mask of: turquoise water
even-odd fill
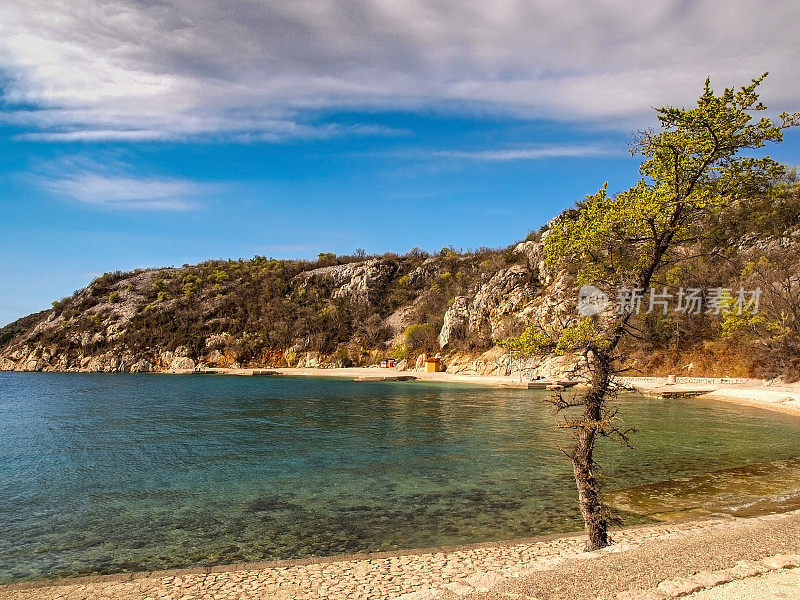
[[[507,390],[427,383],[356,383],[347,380],[202,376],[0,373],[0,581],[325,555],[504,539],[580,528],[570,467],[556,447],[570,442],[566,433],[553,429],[554,418],[534,390]],[[630,396],[620,399],[626,424],[640,428],[634,452],[603,441],[597,453],[611,490],[800,454],[800,421],[783,415],[717,403],[654,400]]]

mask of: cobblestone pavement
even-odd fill
[[[313,562],[281,563],[154,573],[143,573],[63,581],[52,584],[23,584],[0,587],[1,600],[235,600],[276,599],[385,600],[397,598],[405,600],[426,600],[465,597],[500,597],[533,598],[537,596],[500,592],[510,583],[558,568],[579,569],[586,561],[625,553],[667,540],[682,540],[717,530],[722,531],[738,527],[752,527],[761,519],[798,519],[800,512],[751,519],[718,518],[678,524],[648,526],[616,532],[614,545],[599,552],[583,552],[583,536],[575,535],[548,539],[479,545],[459,548],[323,560]],[[673,598],[708,586],[679,589],[666,582],[647,596],[629,596],[625,598]],[[778,557],[787,567],[800,562],[800,557]],[[751,575],[770,571],[769,565],[760,564]]]
[[[686,600],[740,600],[744,599],[761,600],[797,600],[800,596],[800,569],[792,569],[771,572],[761,576],[732,582],[687,596]]]

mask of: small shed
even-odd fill
[[[439,358],[434,357],[425,359],[425,368],[426,372],[439,372],[444,371],[444,365]]]

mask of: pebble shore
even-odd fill
[[[615,532],[613,545],[599,552],[583,552],[584,536],[574,535],[546,539],[487,544],[449,549],[288,563],[278,563],[154,573],[142,573],[0,587],[0,597],[4,600],[243,600],[247,599],[424,600],[459,598],[524,598],[562,597],[557,595],[529,595],[524,592],[526,581],[559,569],[575,570],[609,557],[644,550],[653,545],[718,534],[753,534],[759,527],[791,525],[800,529],[800,511],[748,519],[718,518],[676,524],[647,526]],[[699,577],[666,578],[651,589],[621,590],[615,596],[621,600],[638,600],[679,597],[730,581],[800,564],[800,554],[772,554],[766,546],[761,562],[731,564],[728,569],[701,572]]]

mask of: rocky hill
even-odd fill
[[[27,316],[0,329],[0,370],[142,372],[192,369],[196,367],[305,367],[367,365],[392,356],[413,369],[422,354],[442,354],[450,372],[508,374],[512,359],[496,342],[523,332],[528,323],[537,323],[544,332],[576,316],[577,290],[570,269],[554,274],[545,268],[543,232],[502,250],[484,249],[463,253],[447,247],[433,256],[415,249],[406,255],[356,256],[321,254],[316,262],[256,258],[245,261],[209,261],[198,265],[105,274],[71,296],[53,303],[52,309]],[[623,347],[631,368],[643,374],[685,374],[715,376],[800,377],[800,183],[793,182],[709,216],[686,257],[666,270],[659,284],[684,289],[762,289],[759,314],[736,317],[704,309],[696,314],[644,310],[633,322],[636,332]],[[556,375],[573,366],[574,358],[551,353],[513,364],[535,374]]]
[[[540,303],[547,280],[540,242],[530,240],[506,249],[460,253],[448,248],[433,256],[415,250],[405,256],[351,257],[320,256],[319,262],[281,261],[259,257],[246,261],[210,261],[199,265],[106,274],[72,296],[53,303],[53,308],[24,318],[0,329],[0,370],[141,372],[190,369],[199,366],[321,366],[364,365],[389,356],[414,363],[421,353],[443,353],[458,358],[451,362],[451,369],[464,369],[467,362],[479,372],[502,372],[509,367],[506,353],[493,348],[497,340],[520,331]]]

